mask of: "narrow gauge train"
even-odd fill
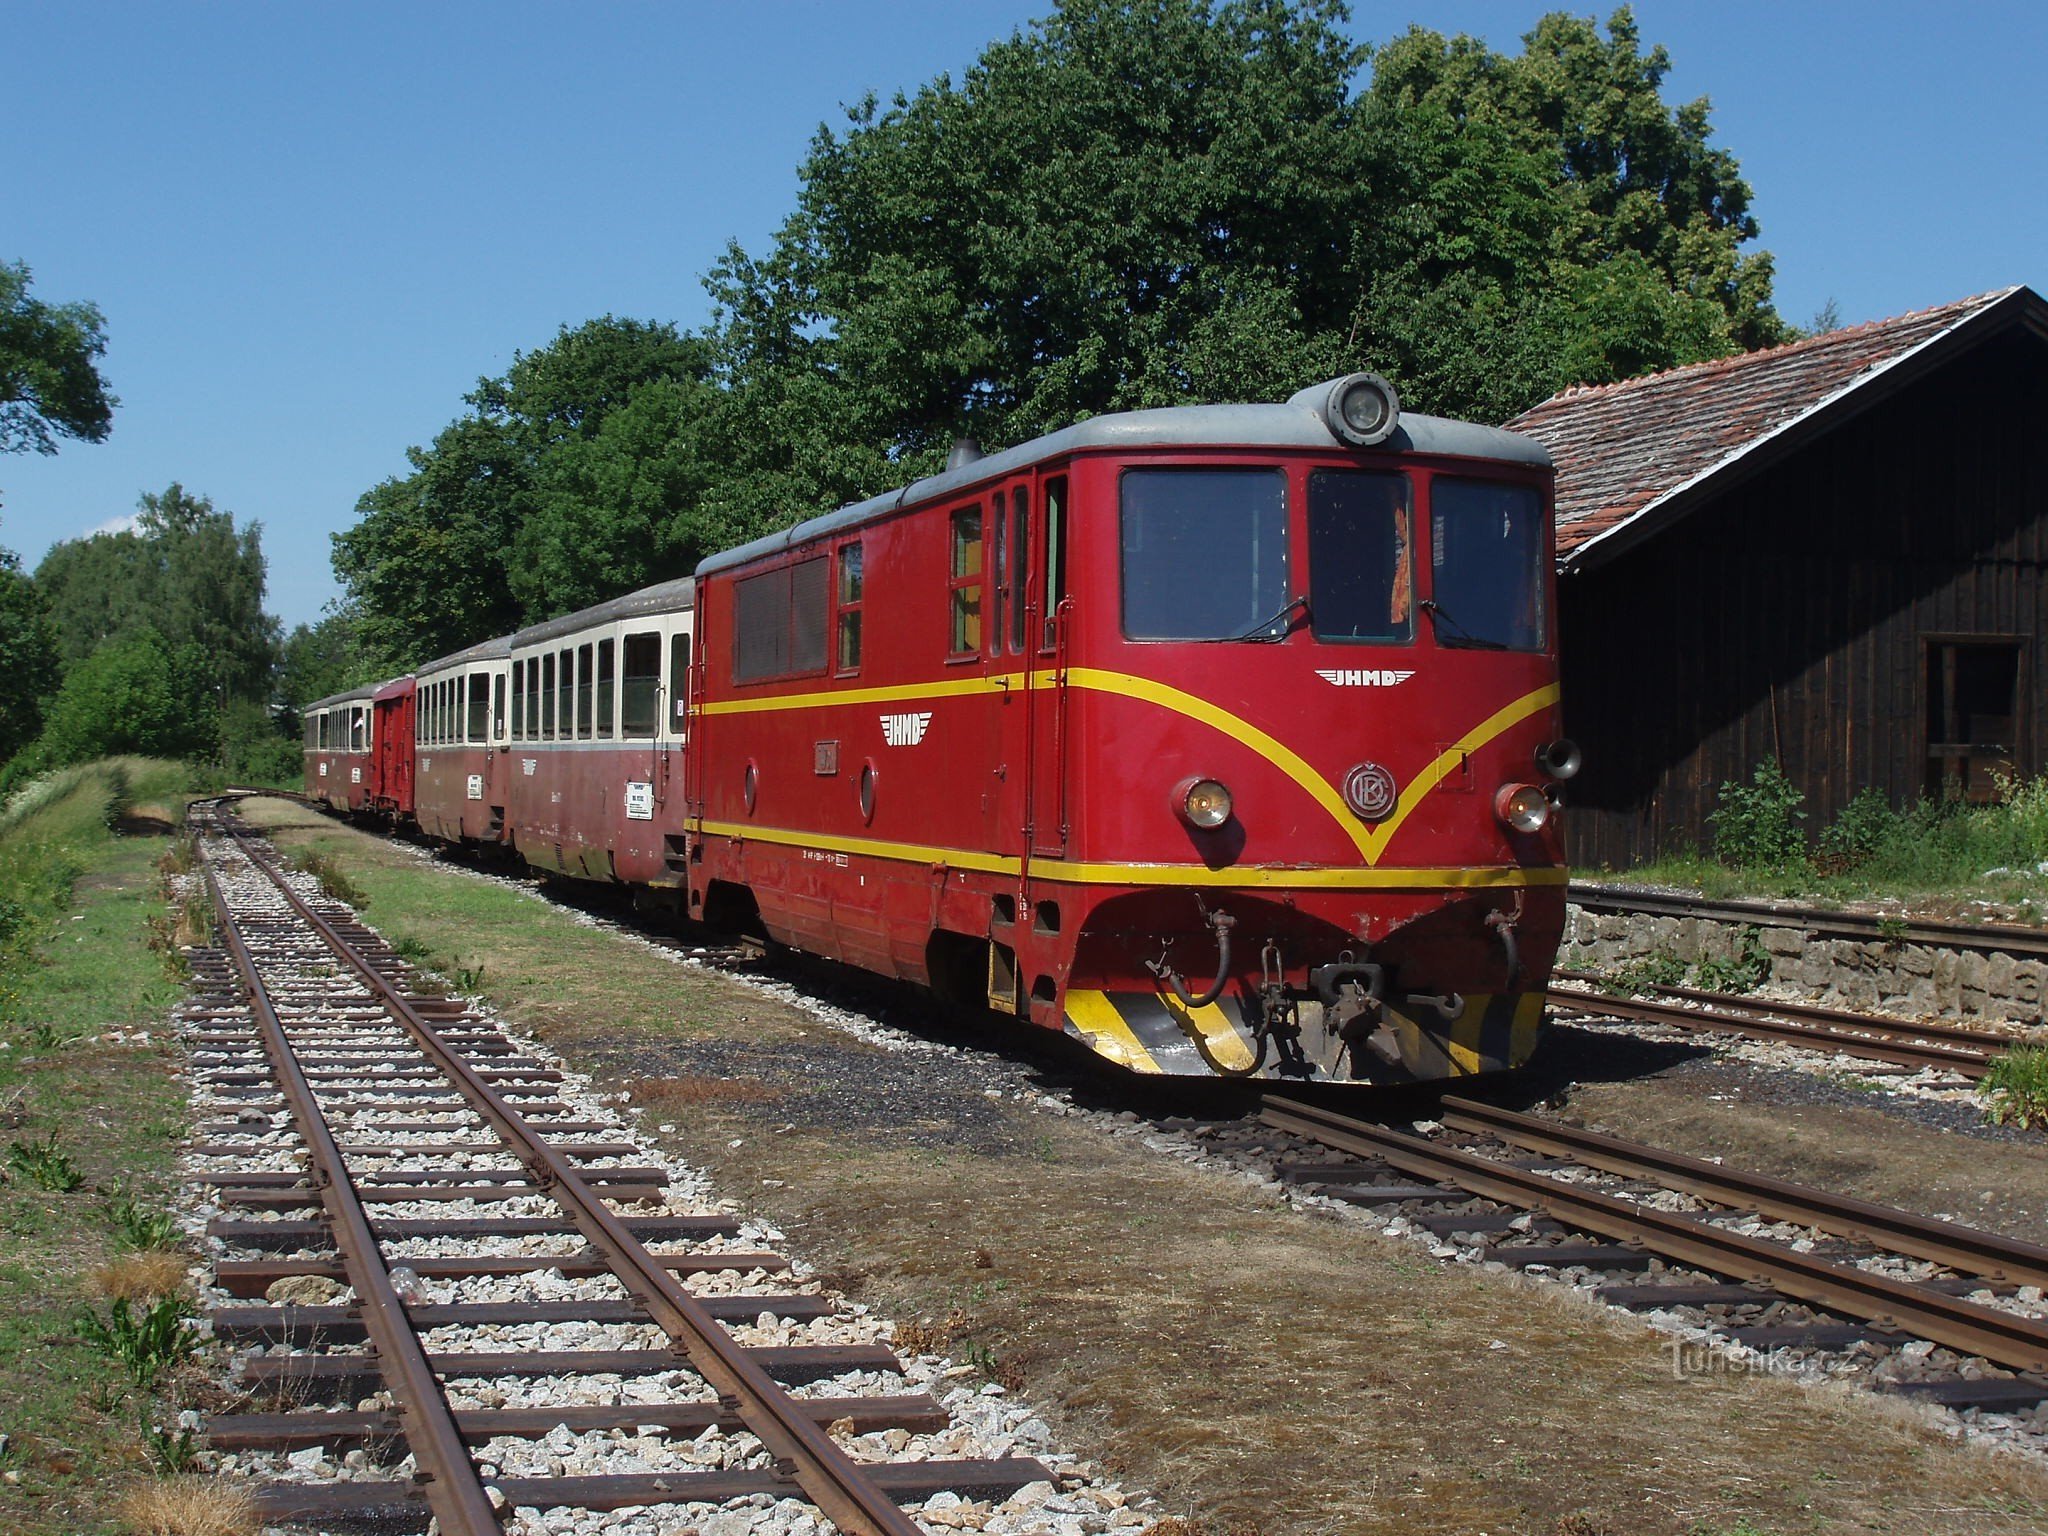
[[[930,986],[947,998],[1062,1030],[1136,1071],[1387,1084],[1520,1066],[1533,1051],[1562,922],[1565,878],[1555,806],[1578,753],[1558,732],[1549,458],[1535,442],[1476,425],[1402,413],[1385,380],[1354,373],[1273,405],[1186,407],[1103,416],[986,458],[963,446],[942,474],[705,560],[696,573],[435,661],[382,695],[411,689],[412,814],[432,836],[508,845],[533,866],[627,884],[703,919]],[[313,743],[354,727],[360,693],[309,707],[308,792],[318,795],[335,770]],[[403,815],[399,765],[374,756],[369,804]]]

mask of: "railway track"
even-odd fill
[[[1347,1203],[1393,1212],[1474,1260],[1583,1279],[1600,1299],[1629,1310],[1671,1313],[1737,1346],[1864,1374],[1884,1389],[1958,1410],[2035,1414],[2039,1433],[2048,1431],[2048,1249],[1456,1097],[1443,1099],[1440,1122],[1426,1135],[1359,1120],[1315,1104],[1268,1095],[1258,1117],[1265,1130],[1285,1133],[1274,1168],[1282,1178]]]
[[[1688,917],[1726,923],[1797,928],[1817,937],[1941,947],[1981,953],[2003,953],[2022,958],[2048,959],[2048,927],[2001,923],[1970,923],[1834,910],[1764,900],[1710,899],[1690,894],[1574,881],[1569,888],[1569,901],[1587,911],[1607,914]]]
[[[747,1248],[738,1218],[671,1192],[667,1173],[615,1118],[570,1100],[562,1077],[459,1001],[421,994],[402,961],[340,905],[300,892],[259,844],[217,809],[194,811],[222,947],[194,957],[198,994],[185,1013],[198,1084],[220,1110],[193,1156],[217,1199],[215,1283],[237,1300],[210,1315],[214,1336],[249,1351],[239,1377],[253,1411],[214,1416],[202,1428],[207,1447],[282,1474],[296,1455],[348,1455],[339,1475],[264,1481],[256,1499],[265,1522],[337,1528],[499,1533],[514,1510],[795,1501],[844,1532],[916,1533],[903,1508],[939,1493],[998,1498],[1055,1475],[1030,1456],[972,1460],[934,1452],[929,1437],[952,1421],[930,1394],[882,1390],[904,1367],[886,1343],[785,1342],[836,1320],[830,1300],[792,1288],[785,1258]],[[875,1436],[927,1459],[871,1456]]]
[[[1600,976],[1566,969],[1555,977],[1574,986],[1549,989],[1549,1005],[1589,1017],[1609,1016],[1697,1031],[1733,1033],[1754,1039],[1881,1061],[1915,1070],[1940,1069],[1975,1081],[2015,1042],[2011,1035],[1951,1024],[1893,1019],[1809,1004],[1758,999],[1673,986],[1646,986],[1651,998],[1610,996],[1596,991]]]

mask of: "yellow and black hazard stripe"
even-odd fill
[[[1064,1002],[1064,1031],[1110,1061],[1139,1073],[1173,1075],[1243,1075],[1257,1056],[1255,1027],[1245,1000],[1232,999],[1190,1010],[1171,996],[1151,991],[1068,988]],[[1389,1005],[1386,1016],[1401,1044],[1404,1064],[1415,1077],[1423,1080],[1506,1070],[1525,1064],[1535,1049],[1543,1018],[1542,992],[1467,995],[1460,1015],[1447,1026],[1433,1019],[1427,1022]],[[1271,1052],[1253,1077],[1271,1078],[1283,1076]]]

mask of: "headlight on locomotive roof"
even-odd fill
[[[1331,431],[1343,441],[1362,447],[1377,445],[1390,437],[1398,424],[1400,404],[1392,383],[1376,373],[1361,372],[1349,375],[1335,382],[1326,398],[1324,410],[1325,420]]]
[[[1532,785],[1511,783],[1500,787],[1495,800],[1496,814],[1502,822],[1514,831],[1527,834],[1540,831],[1550,819],[1552,807],[1542,790]]]
[[[1233,798],[1226,786],[1214,779],[1193,778],[1181,782],[1174,790],[1172,800],[1174,811],[1190,825],[1201,830],[1215,830],[1228,822],[1233,812]]]

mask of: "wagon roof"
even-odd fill
[[[681,577],[646,587],[570,614],[529,626],[515,633],[505,643],[510,648],[532,645],[602,623],[648,615],[690,610],[694,608],[695,578]]]
[[[1343,446],[1327,427],[1318,405],[1327,385],[1315,385],[1283,404],[1234,404],[1159,408],[1098,416],[887,493],[858,502],[704,559],[696,569],[700,577],[878,518],[912,502],[957,491],[1009,474],[1047,458],[1082,450],[1193,447],[1300,448],[1324,450]],[[1507,430],[1404,411],[1386,447],[1400,451],[1502,460],[1534,466],[1548,466],[1551,458],[1541,444]]]
[[[417,670],[419,675],[476,662],[504,659],[509,655],[512,642],[510,635],[486,640],[421,665]]]
[[[1557,464],[1556,510],[1558,556],[1566,570],[1591,568],[1645,538],[1737,479],[1765,467],[1819,433],[1885,398],[1966,347],[2022,322],[2048,336],[2048,303],[2022,285],[1827,333],[1787,345],[1671,370],[1616,384],[1568,388],[1508,424],[1547,445]]]
[[[303,706],[302,712],[352,702],[371,699],[384,684],[367,684],[359,687],[316,700]]]

